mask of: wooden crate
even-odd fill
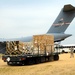
[[[15,55],[19,54],[17,55],[24,54],[28,54],[29,53],[36,54],[40,53],[38,54],[44,54],[46,51],[46,53],[50,53],[54,51],[54,37],[51,35],[34,35],[33,37],[33,41],[32,42],[28,42],[14,41],[10,41],[6,42],[6,53],[11,55]]]
[[[6,53],[12,55],[16,55],[19,54],[17,55],[29,53],[31,49],[32,45],[32,42],[27,42],[15,41],[10,41],[6,42]]]
[[[50,53],[54,51],[54,36],[50,35],[34,35],[33,38],[33,43],[34,49],[37,47],[39,51],[40,54],[41,52],[44,53],[46,49],[46,52]]]

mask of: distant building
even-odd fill
[[[54,48],[60,53],[69,53],[70,51],[71,46],[73,49],[74,47],[74,54],[75,52],[75,44],[69,44],[65,45],[58,45]]]

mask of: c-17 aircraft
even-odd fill
[[[53,35],[54,37],[54,42],[59,42],[65,39],[70,36],[72,35],[70,34],[66,34],[64,33],[67,28],[70,24],[74,18],[75,16],[75,7],[70,4],[66,5],[64,5],[64,6],[60,12],[58,16],[50,28],[47,33],[44,34],[49,35]],[[32,36],[28,36],[30,37],[19,38],[15,39],[9,39],[13,41],[16,40],[21,41],[28,42],[32,40]],[[8,39],[7,41],[9,41]]]

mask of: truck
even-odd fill
[[[33,40],[29,42],[15,41],[7,41],[6,44],[6,51],[4,55],[3,54],[2,59],[5,63],[6,61],[8,65],[28,65],[41,63],[56,60],[54,61],[59,60],[59,54],[54,52],[54,36],[50,35],[33,35]]]

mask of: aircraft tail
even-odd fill
[[[75,7],[71,6],[73,5],[67,4],[69,5],[64,5],[64,6],[56,19],[50,28],[47,33],[64,33],[67,28],[70,24],[74,18],[75,16]]]

